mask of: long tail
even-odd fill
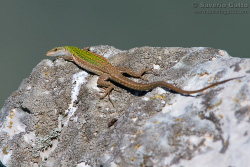
[[[232,80],[242,78],[246,76],[240,76],[242,77],[238,77],[232,78],[218,82],[214,83],[211,85],[198,90],[189,91],[178,88],[173,85],[170,84],[163,81],[155,82],[154,82],[150,84],[151,86],[151,88],[159,87],[166,88],[178,93],[183,94],[191,94],[201,92],[209,88],[225,83]]]

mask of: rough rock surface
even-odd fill
[[[26,166],[43,166],[47,167],[72,166],[82,167],[87,166],[123,166],[141,166],[202,167],[226,166],[241,167],[249,166],[250,160],[250,59],[235,58],[228,55],[226,51],[209,48],[156,48],[150,47],[134,48],[127,51],[122,51],[109,46],[96,46],[89,49],[108,58],[113,65],[118,66],[129,67],[137,71],[141,69],[153,67],[159,75],[145,74],[145,76],[150,82],[164,80],[186,90],[193,90],[201,88],[217,81],[245,75],[243,79],[237,79],[210,89],[199,95],[185,96],[160,88],[147,92],[134,91],[117,85],[121,92],[113,91],[111,97],[115,107],[111,105],[107,98],[100,100],[102,89],[97,87],[96,82],[99,77],[81,69],[73,63],[58,59],[54,61],[45,59],[35,67],[29,77],[22,82],[18,90],[13,93],[6,101],[0,112],[0,159],[3,164],[9,167]],[[146,82],[139,79],[132,79],[139,82]]]

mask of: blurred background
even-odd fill
[[[238,1],[230,5],[228,0],[214,1],[213,0],[205,3],[200,0],[188,1],[173,1],[159,0],[155,1],[149,0],[128,0],[124,1],[110,0],[105,1],[97,0],[39,0],[10,0],[6,1],[2,0],[0,3],[0,71],[1,78],[0,87],[0,108],[2,108],[4,101],[12,92],[16,90],[24,78],[28,77],[32,70],[41,60],[46,59],[45,54],[46,52],[56,46],[71,45],[81,47],[99,45],[110,45],[122,50],[126,50],[131,48],[144,46],[163,47],[198,47],[203,46],[226,50],[231,56],[238,57],[250,57],[249,51],[250,37],[250,18],[249,1]],[[215,3],[217,7],[208,6]],[[221,12],[216,14],[211,14],[211,12]],[[224,12],[238,12],[229,14]]]

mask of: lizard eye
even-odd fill
[[[55,48],[54,51],[57,51],[59,49]]]

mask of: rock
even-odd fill
[[[157,88],[151,91],[145,92],[134,91],[118,85],[118,89],[122,92],[113,91],[111,97],[115,106],[114,108],[107,98],[100,100],[101,90],[96,84],[98,77],[81,69],[73,63],[58,59],[54,61],[46,59],[40,62],[33,70],[29,78],[23,80],[20,86],[6,101],[0,113],[0,161],[7,166],[43,166],[47,167],[72,166],[114,166],[170,166],[197,167],[204,166],[208,167],[221,166],[248,166],[250,162],[250,64],[250,59],[235,58],[228,55],[226,51],[209,48],[158,48],[150,47],[134,48],[127,51],[122,51],[110,46],[96,46],[89,49],[94,52],[103,55],[108,58],[113,65],[118,66],[129,67],[137,71],[141,69],[154,67],[154,71],[160,75],[148,74],[144,75],[150,82],[164,80],[186,90],[195,90],[206,86],[212,83],[234,77],[246,76],[240,79],[234,80],[207,90],[201,94],[189,96],[181,95],[162,88]],[[147,82],[132,78],[132,80],[139,82]]]

